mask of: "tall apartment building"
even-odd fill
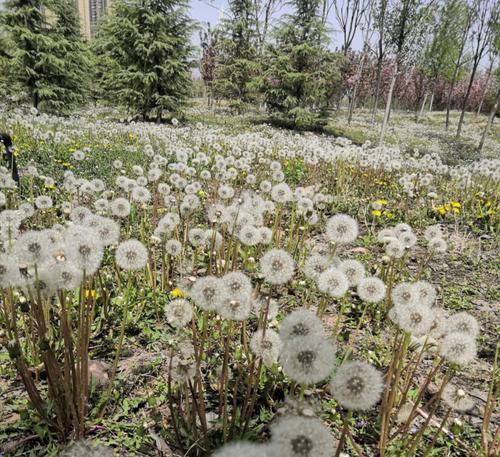
[[[94,36],[99,19],[105,14],[107,9],[111,3],[111,0],[77,0],[78,4],[78,10],[80,19],[82,35],[88,40]]]

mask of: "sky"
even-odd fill
[[[202,23],[210,22],[211,26],[215,25],[227,10],[227,0],[190,0],[190,14],[193,19]],[[335,33],[339,28],[334,16],[333,11],[330,15],[330,22],[329,27],[334,30],[330,35],[333,39],[332,48],[339,47],[340,49],[341,41],[341,36],[339,32]],[[355,38],[352,47],[354,50],[358,50],[362,48],[362,38],[360,33]],[[275,15],[278,19],[280,15],[290,11],[288,7],[283,7]],[[194,35],[193,40],[196,46],[199,42],[198,32]],[[347,2],[351,0],[343,0]]]

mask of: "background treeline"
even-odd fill
[[[498,108],[499,90],[499,4],[493,0],[292,0],[229,0],[227,13],[216,26],[196,24],[189,17],[188,2],[184,0],[114,0],[111,10],[99,24],[96,36],[89,42],[82,41],[75,6],[71,0],[9,0],[0,18],[0,83],[3,93],[27,99],[39,110],[68,114],[77,105],[107,101],[124,106],[129,114],[152,120],[179,114],[193,95],[193,88],[202,85],[209,106],[224,105],[240,113],[250,109],[266,110],[271,121],[296,128],[310,128],[322,125],[328,117],[342,106],[347,108],[349,123],[356,108],[369,108],[374,122],[377,109],[384,108],[381,132],[382,139],[393,107],[414,111],[417,119],[425,111],[458,109],[462,112],[456,134],[460,135],[464,114],[467,110],[488,113],[493,118]],[[197,27],[201,44],[195,48],[191,41]]]

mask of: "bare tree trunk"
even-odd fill
[[[460,137],[464,120],[465,114],[466,109],[470,94],[474,80],[477,69],[477,65],[473,65],[472,71],[469,79],[469,83],[467,89],[464,99],[460,116],[458,125],[457,127],[456,138]]]
[[[434,88],[433,91],[431,93],[431,97],[430,99],[428,112],[431,113],[433,109],[434,93]]]
[[[483,104],[487,94],[491,76],[493,68],[494,60],[493,56],[490,61],[490,65],[487,73],[487,77],[484,89],[482,94],[477,112],[476,111],[476,116],[478,116],[481,112]]]
[[[418,122],[420,117],[423,115],[424,110],[427,100],[428,95],[427,91],[424,95],[420,109],[417,113],[416,118],[416,122]]]
[[[382,58],[379,58],[377,64],[377,78],[375,96],[374,105],[372,110],[371,119],[371,125],[375,124],[376,115],[378,108],[378,102],[380,95],[380,90],[382,74]]]
[[[365,45],[359,70],[355,85],[353,89],[353,92],[349,106],[348,123],[350,126],[351,122],[357,93],[363,73],[365,63],[367,54],[367,46]]]
[[[485,128],[483,131],[481,139],[477,149],[479,153],[481,153],[484,146],[485,141],[493,122],[494,117],[499,106],[500,96],[500,90],[498,90],[496,98],[495,103],[492,108],[489,115]]]
[[[391,110],[392,98],[397,76],[399,69],[397,63],[393,75],[391,81],[387,99],[384,117],[380,134],[380,138],[379,142],[382,146]]]
[[[445,126],[446,130],[448,130],[450,122],[450,116],[452,97],[458,75],[459,70],[460,66],[456,65],[454,71],[454,72],[450,86],[447,96],[447,102],[446,115]]]

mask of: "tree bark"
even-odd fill
[[[481,113],[482,107],[487,94],[491,76],[493,68],[494,60],[495,59],[491,58],[490,63],[490,65],[487,74],[487,78],[485,84],[485,86],[481,97],[478,109],[476,115],[477,116]]]
[[[428,112],[431,113],[433,109],[434,93],[434,89],[431,93],[431,97],[430,99]]]
[[[396,65],[391,81],[387,99],[384,117],[380,134],[380,139],[379,141],[380,145],[383,145],[383,141],[384,139],[385,133],[389,118],[391,108],[393,92],[399,69],[399,66],[396,62]]]
[[[477,149],[479,153],[481,153],[484,146],[485,141],[493,122],[494,117],[499,106],[500,96],[500,88],[497,92],[495,103],[492,108],[489,115],[485,128],[483,131],[481,139]]]
[[[371,125],[375,124],[376,114],[378,110],[378,102],[380,95],[380,90],[382,74],[382,58],[379,58],[377,64],[377,78],[375,96],[374,105],[372,110],[371,119]]]
[[[427,92],[424,95],[420,109],[417,113],[416,118],[416,122],[418,122],[420,117],[423,115],[424,110],[427,100],[428,95]]]
[[[464,120],[465,114],[466,109],[470,94],[474,80],[477,69],[477,65],[475,64],[474,63],[472,70],[469,80],[468,86],[467,89],[464,99],[460,116],[458,125],[457,127],[456,138],[460,137]]]

